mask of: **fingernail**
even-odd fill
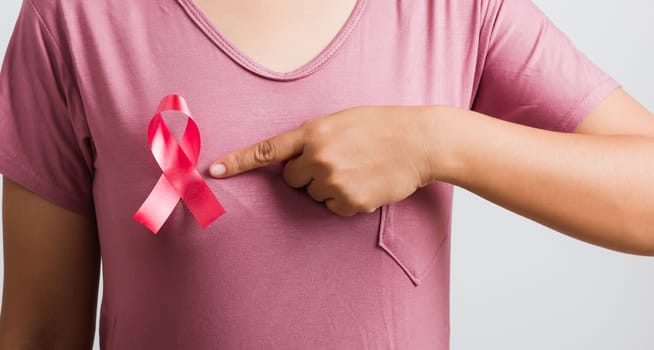
[[[210,167],[210,172],[212,176],[216,177],[221,175],[225,173],[226,169],[225,165],[221,163],[217,164],[215,164]]]

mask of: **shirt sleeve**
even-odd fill
[[[472,110],[512,122],[548,130],[564,132],[573,132],[583,119],[606,96],[621,85],[600,69],[585,55],[577,49],[568,37],[557,28],[531,0],[481,0],[487,6],[480,36],[482,66],[478,88],[473,103]]]
[[[0,74],[0,173],[54,204],[88,217],[93,217],[92,184],[94,151],[88,128],[80,123],[80,96],[67,57],[30,0],[24,0],[7,47]]]

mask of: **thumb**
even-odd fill
[[[235,175],[249,170],[285,160],[301,153],[304,145],[303,132],[303,128],[297,128],[285,133],[277,135],[221,157],[211,165],[210,172],[212,176],[219,178]]]

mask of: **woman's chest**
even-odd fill
[[[448,51],[444,41],[428,42],[428,37],[419,32],[425,28],[401,28],[396,24],[378,26],[395,8],[388,4],[359,0],[356,21],[350,20],[347,33],[339,33],[338,45],[330,44],[332,51],[319,57],[312,66],[289,77],[269,76],[252,67],[247,60],[238,60],[239,53],[222,44],[201,16],[191,8],[172,4],[189,4],[191,0],[170,1],[163,9],[150,3],[134,3],[130,17],[113,22],[99,18],[81,40],[72,42],[77,70],[79,74],[87,121],[96,150],[96,187],[107,189],[104,193],[110,201],[129,202],[126,212],[136,210],[161,173],[148,146],[147,126],[163,96],[177,94],[185,98],[200,130],[201,146],[196,166],[201,172],[222,155],[299,126],[304,120],[359,105],[411,105],[444,104],[464,107],[471,100],[473,69],[461,69],[469,62],[457,59],[463,56],[460,45]],[[253,193],[274,200],[279,197],[272,188],[283,188],[275,171],[255,173],[228,181],[212,181],[210,186],[224,196],[233,195],[234,201],[250,197],[249,203],[255,203],[257,196],[243,197]],[[178,124],[183,126],[184,116],[177,116]]]
[[[209,249],[205,253],[224,256],[250,246],[265,247],[271,252],[293,249],[300,241],[308,247],[322,239],[336,251],[352,243],[347,231],[366,232],[360,243],[371,248],[382,227],[379,222],[388,222],[388,233],[394,217],[391,211],[378,212],[348,221],[334,215],[306,194],[291,188],[283,182],[279,164],[225,179],[211,179],[205,171],[220,156],[296,127],[309,118],[359,105],[410,105],[441,104],[465,106],[472,92],[472,70],[464,70],[462,47],[448,48],[444,40],[429,41],[420,22],[417,27],[400,28],[399,24],[380,25],[396,9],[387,3],[368,1],[335,43],[310,66],[289,77],[263,73],[231,46],[224,44],[202,16],[188,7],[172,6],[172,0],[169,7],[157,7],[154,2],[135,2],[129,16],[115,21],[99,18],[81,39],[72,42],[89,128],[96,148],[94,194],[106,261],[128,257],[156,262],[169,256],[190,257],[211,237],[223,250],[220,255]],[[148,143],[148,124],[162,98],[171,93],[184,97],[199,128],[201,146],[195,167],[227,211],[207,229],[220,235],[203,234],[181,200],[158,236],[160,248],[152,249],[152,235],[131,218],[151,192],[162,174]],[[416,215],[410,216],[408,210],[397,211],[413,222],[427,222],[425,228],[446,226],[448,210],[435,217],[431,203],[446,203],[447,193],[423,191],[416,199]],[[442,229],[442,236],[424,235],[429,251],[422,254],[424,261],[430,261],[447,231]],[[178,114],[166,119],[178,137],[186,117]],[[312,249],[306,249],[301,254],[316,254]],[[182,6],[191,0],[177,0]]]
[[[300,67],[319,54],[335,38],[344,26],[359,0],[330,1],[326,0],[283,0],[277,1],[255,0],[248,1],[232,0],[213,1],[209,0],[194,0],[197,6],[204,15],[223,35],[228,41],[240,51],[263,66],[278,72],[288,72]]]

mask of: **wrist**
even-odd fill
[[[421,139],[422,146],[426,155],[425,157],[428,165],[430,181],[440,181],[455,184],[464,172],[464,152],[471,143],[466,141],[467,134],[465,126],[467,124],[470,111],[452,107],[442,106],[425,106],[422,115],[423,120],[425,121]]]

